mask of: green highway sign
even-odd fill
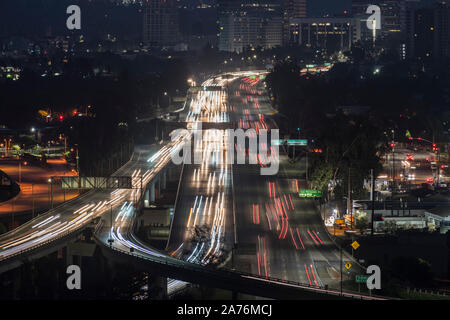
[[[303,146],[307,146],[307,140],[289,140],[288,139],[287,144],[292,146],[295,145]]]
[[[275,145],[282,145],[286,144],[289,146],[307,146],[308,142],[308,140],[279,140],[271,142]]]
[[[299,192],[299,196],[302,198],[309,198],[322,197],[322,191],[316,190],[300,190]]]
[[[366,283],[368,278],[370,277],[367,275],[356,275],[356,279],[355,277],[356,283]]]

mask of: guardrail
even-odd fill
[[[77,197],[71,199],[51,209],[46,211],[46,212],[41,214],[26,222],[18,227],[0,235],[0,240],[1,240],[12,235],[17,232],[22,228],[27,227],[38,220],[38,219],[42,219],[45,215],[49,215],[54,212],[60,209],[64,206],[72,203],[73,202],[77,201],[86,197],[95,191],[96,190],[91,190]]]
[[[59,236],[53,238],[40,243],[36,245],[26,249],[24,249],[16,253],[8,255],[8,256],[1,258],[0,259],[0,264],[6,261],[28,253],[37,249],[45,246],[74,234],[76,232],[78,232],[85,228],[88,223],[81,225],[73,230],[65,232]],[[89,223],[93,220],[92,219],[88,219]]]
[[[93,219],[97,218],[97,216],[94,216],[89,219],[83,224],[71,230],[69,230],[58,236],[45,241],[13,254],[0,258],[0,263],[13,258],[17,258],[18,256],[26,254],[32,251],[50,244],[62,238],[66,237],[75,232],[77,232],[84,228],[91,223]],[[18,227],[5,233],[0,236],[0,240],[4,239],[15,234],[25,227],[29,226],[38,220],[59,210],[64,206],[84,198],[93,193],[97,190],[91,190],[78,197],[69,200],[52,209],[48,210],[47,212],[36,217],[32,219]],[[136,157],[134,151],[129,160],[120,168],[115,171],[111,176],[113,176],[122,170]]]
[[[169,232],[169,236],[167,241],[166,250],[167,250],[170,243],[170,240],[172,232],[173,223],[175,219],[175,215],[176,211],[181,188],[183,180],[184,180],[184,173],[185,163],[183,160],[182,170],[181,168],[180,178],[177,190],[177,194],[175,200],[172,220],[170,226]]]
[[[233,271],[226,269],[214,269],[211,267],[198,265],[190,263],[167,256],[163,258],[159,257],[152,257],[138,253],[126,251],[106,244],[101,241],[96,237],[98,241],[106,247],[118,253],[127,255],[138,259],[142,259],[150,262],[182,269],[193,272],[197,272],[210,275],[219,278],[233,278],[239,281],[238,277],[244,278],[248,280],[252,280],[269,282],[278,285],[286,285],[300,289],[309,290],[318,293],[363,300],[386,300],[390,298],[374,295],[367,296],[357,292],[348,290],[342,291],[319,286],[315,286],[308,284],[301,283],[289,280],[272,277],[265,277],[249,273],[238,271]]]

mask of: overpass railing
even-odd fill
[[[389,298],[375,295],[364,295],[357,292],[346,290],[341,292],[340,290],[330,289],[324,287],[301,283],[289,280],[272,277],[266,277],[249,273],[238,271],[232,271],[225,269],[218,270],[211,267],[197,265],[179,260],[175,261],[169,261],[177,259],[169,257],[160,258],[158,257],[152,257],[138,253],[130,252],[110,246],[106,245],[110,249],[119,253],[127,255],[136,258],[146,260],[151,262],[182,269],[195,272],[199,272],[204,274],[208,274],[214,277],[225,279],[230,278],[238,279],[240,277],[248,280],[263,281],[277,285],[288,286],[311,291],[319,293],[364,300],[386,300]]]

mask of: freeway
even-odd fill
[[[288,175],[285,170],[289,167],[287,156],[282,153],[280,157],[280,169],[277,175],[263,177],[260,173],[261,161],[256,165],[249,164],[233,166],[236,199],[237,235],[239,247],[250,248],[250,254],[237,255],[235,268],[266,277],[274,277],[308,284],[319,287],[325,286],[339,288],[341,277],[341,262],[340,251],[328,235],[312,200],[303,200],[298,197],[298,188],[306,188],[305,182]],[[229,98],[235,112],[232,119],[243,129],[276,129],[278,125],[269,118],[273,112],[264,93],[263,83],[257,79],[242,78],[232,88],[233,95]],[[344,251],[342,262],[350,261],[353,265],[349,271],[343,267],[343,280],[352,279],[355,274],[365,273],[363,269],[350,257]]]
[[[279,267],[270,262],[277,257],[270,253],[279,250],[278,242],[263,241],[260,232],[268,234],[272,231],[268,221],[268,229],[261,231],[237,220],[239,234],[257,235],[258,246],[257,260],[258,272],[232,272],[207,266],[218,262],[232,245],[236,235],[234,231],[233,180],[233,167],[226,162],[225,133],[215,130],[199,131],[203,137],[201,144],[194,143],[194,149],[203,155],[201,162],[183,170],[181,193],[178,198],[173,223],[169,248],[176,248],[168,254],[148,247],[133,235],[135,207],[141,197],[142,191],[140,187],[154,179],[171,158],[171,154],[176,153],[193,137],[188,133],[158,150],[154,148],[137,150],[128,164],[114,174],[132,176],[134,188],[129,190],[118,189],[112,192],[96,190],[61,206],[0,237],[0,265],[22,253],[37,249],[43,244],[80,229],[95,217],[103,216],[102,223],[96,233],[97,240],[106,248],[112,249],[117,258],[174,279],[218,287],[271,298],[323,298],[342,297],[360,299],[385,299],[346,291],[331,290],[323,287],[323,279],[313,267],[319,255],[332,262],[323,246],[315,254],[311,243],[306,239],[304,245],[311,245],[308,258],[300,256],[305,266],[305,275],[309,272],[307,264],[311,265],[311,276],[316,279],[314,283],[299,277],[299,281],[292,281],[295,275],[289,274],[282,279],[271,276],[290,268],[297,268],[298,250],[281,253],[287,262],[281,261]],[[239,123],[237,114],[243,115],[249,125],[252,121],[252,114],[241,106],[227,105],[229,88],[238,78],[247,77],[249,74],[235,74],[230,77],[209,79],[207,86],[217,85],[221,90],[199,93],[198,99],[193,99],[186,118],[187,127],[196,130],[201,123]],[[288,214],[285,210],[288,204],[289,181],[277,178],[276,184],[269,187],[269,199],[273,194],[273,210],[277,210],[279,220],[283,225],[273,235],[282,232],[284,241],[289,229],[289,234],[307,232],[318,248],[316,241],[327,241],[319,227],[313,224],[288,225]],[[267,199],[267,194],[259,191],[251,195],[239,194],[238,198],[247,201]],[[192,237],[193,226],[206,226],[206,240]],[[268,269],[261,273],[261,256],[269,257]],[[258,206],[254,209],[253,224],[261,226]],[[258,123],[253,121],[256,128],[268,126],[259,112]],[[235,214],[244,216],[245,204]],[[290,196],[292,212],[297,204]],[[253,109],[260,109],[257,100],[249,100],[255,103]],[[259,185],[259,181],[250,178],[252,185]],[[170,282],[171,286],[180,286],[181,282]],[[330,254],[335,254],[336,250],[333,246]],[[249,89],[253,95],[254,89]]]
[[[171,160],[171,152],[177,150],[190,140],[190,135],[173,141],[162,147],[157,146],[137,148],[131,160],[116,172],[113,176],[131,176],[133,189],[103,190],[93,190],[54,209],[5,234],[0,237],[0,264],[6,264],[7,260],[16,257],[25,251],[29,252],[42,247],[42,245],[51,242],[76,231],[84,227],[93,219],[122,206],[125,201],[136,201],[141,198],[142,188],[157,175]]]
[[[203,265],[190,259],[186,261],[175,258],[166,253],[158,251],[141,242],[134,234],[135,210],[129,203],[124,203],[119,210],[114,210],[112,221],[112,225],[105,222],[97,229],[96,238],[99,243],[108,249],[116,260],[131,265],[140,270],[172,279],[168,283],[168,292],[173,291],[183,286],[185,281],[202,285],[231,290],[258,296],[277,299],[343,299],[386,300],[382,297],[369,296],[353,292],[345,291],[341,294],[338,290],[331,290],[323,288],[269,277],[263,277],[248,273],[219,269]]]
[[[182,258],[205,265],[213,263],[218,264],[223,261],[232,248],[234,233],[233,228],[234,224],[232,188],[232,167],[227,158],[227,135],[223,125],[228,126],[230,109],[227,103],[227,93],[223,88],[238,78],[236,74],[228,77],[217,77],[209,79],[202,84],[205,87],[217,87],[217,90],[199,91],[191,101],[190,107],[185,116],[187,128],[192,130],[194,137],[194,156],[199,154],[198,161],[192,160],[192,164],[185,163],[172,225],[170,238],[166,249],[175,257]],[[208,129],[202,130],[205,124],[209,124]]]

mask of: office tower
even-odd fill
[[[285,13],[289,19],[302,18],[306,18],[307,16],[307,0],[284,0],[284,7]]]
[[[450,56],[450,27],[449,23],[450,17],[450,10],[449,5],[442,1],[437,1],[434,6],[422,8],[416,8],[413,11],[408,33],[407,32],[409,47],[408,56],[412,58],[422,59],[438,59],[445,58]]]
[[[292,37],[291,41],[294,44],[324,50],[329,53],[333,53],[337,51],[346,50],[350,49],[355,37],[355,31],[354,20],[351,18],[335,18],[326,17],[322,18],[299,18],[290,20],[290,25]]]
[[[219,9],[218,7],[220,29],[219,40],[219,50],[233,52],[241,52],[247,48],[254,48],[259,47],[268,49],[282,45],[282,15],[280,3],[276,0],[256,0],[238,1],[228,0],[226,1],[219,1]]]
[[[450,56],[450,26],[449,22],[450,18],[450,8],[447,1],[437,1],[434,11],[434,38],[434,44],[433,49],[435,53],[435,58],[444,58]]]
[[[283,0],[283,45],[291,45],[295,43],[295,39],[293,37],[291,28],[290,23],[291,19],[307,18],[307,0]],[[295,26],[292,27],[295,28]]]
[[[143,41],[147,46],[154,47],[168,47],[175,46],[180,40],[178,13],[175,3],[175,0],[146,0],[144,10]]]

